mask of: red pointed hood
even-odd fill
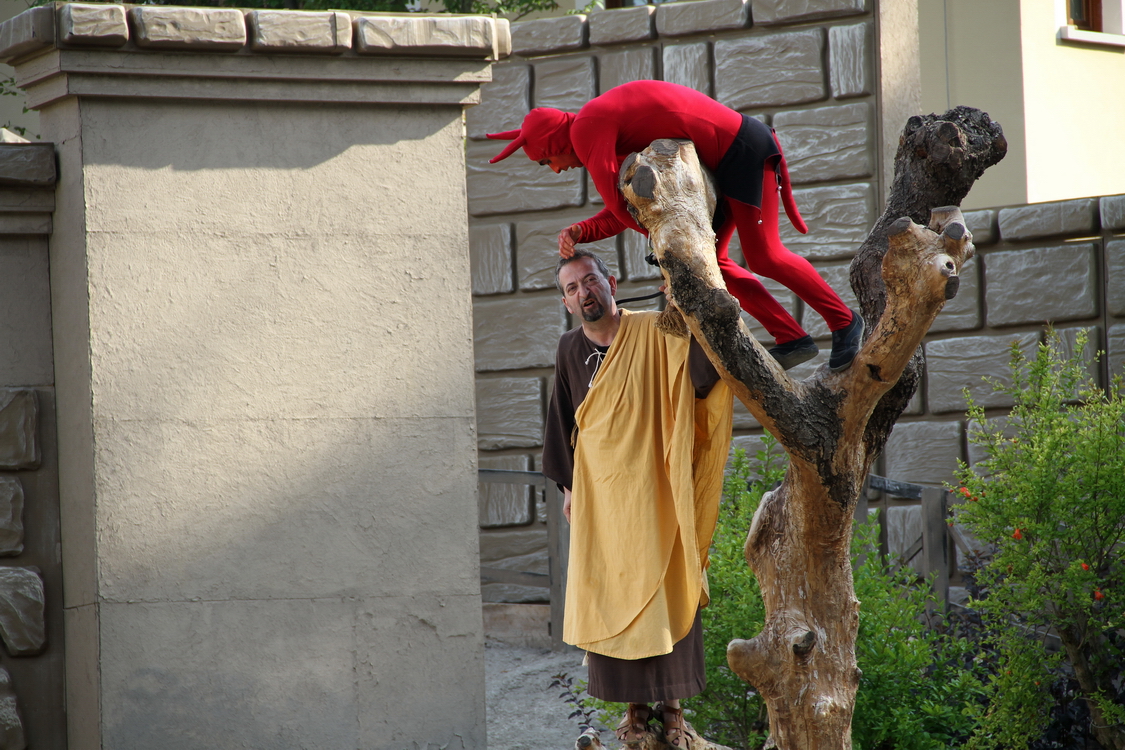
[[[573,153],[569,132],[576,115],[551,108],[535,108],[524,118],[521,129],[486,135],[491,139],[508,140],[512,142],[499,154],[489,161],[495,163],[508,157],[521,147],[530,159],[537,162],[548,157]]]

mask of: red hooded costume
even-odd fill
[[[620,165],[630,153],[641,151],[659,138],[687,138],[694,143],[701,162],[714,173],[721,195],[722,220],[717,229],[717,259],[728,288],[747,312],[760,321],[779,344],[805,337],[806,333],[754,276],[729,258],[726,249],[736,226],[750,270],[781,282],[822,315],[832,331],[849,325],[853,314],[806,260],[783,247],[778,234],[779,197],[783,200],[787,214],[799,232],[808,232],[792,198],[785,161],[772,130],[760,122],[743,115],[690,88],[662,81],[636,81],[619,86],[585,104],[576,115],[549,108],[534,108],[525,118],[521,129],[488,136],[512,141],[492,162],[500,161],[521,147],[533,161],[573,153],[587,169],[606,206],[594,216],[577,224],[580,242],[594,242],[629,228],[646,233],[633,219],[617,186]]]

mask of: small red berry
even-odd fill
[[[967,487],[961,487],[959,491],[966,497],[969,497],[971,493],[970,492]]]
[[[976,502],[978,501],[978,497],[976,496],[971,496],[967,499],[972,502]]]
[[[1093,596],[1096,601],[1100,601],[1104,599],[1105,595],[1099,590],[1095,589]]]
[[[1016,528],[1012,536],[1015,540],[1022,540],[1023,536],[1020,528]]]
[[[1081,563],[1082,570],[1088,571],[1089,569],[1089,565],[1085,562]]]

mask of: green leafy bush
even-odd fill
[[[974,750],[1026,747],[1042,735],[1054,700],[1049,689],[1061,679],[1071,678],[1089,707],[1093,734],[1104,748],[1125,748],[1125,564],[1121,563],[1125,533],[1125,389],[1119,377],[1107,393],[1088,381],[1080,353],[1087,342],[1081,336],[1069,358],[1053,332],[1030,361],[1013,345],[1010,386],[992,381],[996,390],[1010,395],[1015,404],[1008,418],[990,420],[968,395],[971,441],[985,449],[987,457],[973,467],[962,465],[958,475],[964,502],[957,507],[957,518],[991,553],[976,575],[979,592],[971,603],[983,621],[985,645],[996,653],[997,663],[988,687],[989,701],[980,711],[980,726],[968,746]],[[1061,653],[1048,647],[1061,642]]]
[[[981,699],[982,687],[968,641],[926,626],[929,587],[920,587],[913,573],[885,561],[876,552],[877,524],[857,524],[852,555],[864,559],[854,573],[856,592],[861,604],[856,660],[863,672],[853,722],[853,747],[857,750],[918,750],[955,746],[968,737],[975,725],[971,707]],[[750,637],[761,630],[765,615],[757,581],[745,563],[743,547],[753,514],[764,493],[783,476],[785,460],[769,437],[754,463],[738,450],[725,486],[719,523],[712,548],[710,571],[711,603],[703,612],[708,685],[706,691],[684,703],[692,724],[709,738],[731,747],[747,750],[763,746],[768,732],[768,717],[759,695],[727,667],[726,646],[731,639]]]

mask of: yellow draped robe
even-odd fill
[[[720,380],[705,399],[696,399],[688,367],[688,341],[661,333],[654,325],[658,312],[622,313],[621,325],[585,399],[576,412],[577,434],[572,492],[571,533],[563,640],[588,651],[622,659],[638,659],[667,653],[690,631],[697,609],[708,602],[707,578],[708,552],[715,527],[731,433],[733,395]]]

